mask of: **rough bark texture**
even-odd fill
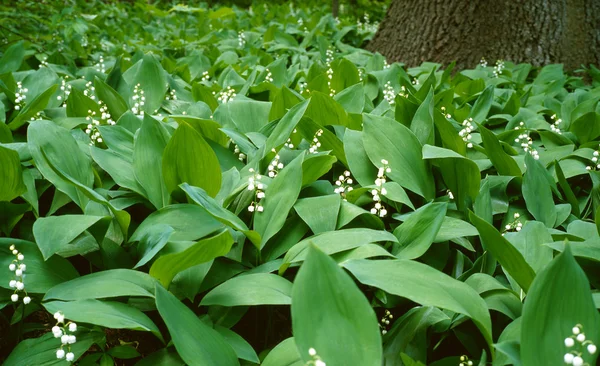
[[[542,65],[550,63],[563,63],[567,69],[575,69],[582,65],[600,65],[600,0],[393,0],[377,33],[367,48],[381,53],[390,61],[404,62],[408,66],[416,66],[425,61],[447,64],[455,60],[459,68],[475,67],[483,56],[492,64],[498,59]]]
[[[339,9],[339,0],[332,0],[332,14],[334,18],[338,17]]]

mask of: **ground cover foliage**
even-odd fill
[[[600,130],[600,78],[596,68],[567,74],[559,64],[536,68],[526,64],[482,62],[467,71],[430,63],[409,69],[360,48],[375,34],[376,18],[333,17],[324,9],[255,4],[252,8],[83,3],[51,13],[53,4],[18,2],[16,7],[3,10],[0,73],[0,350],[5,365],[95,364],[182,365],[528,365],[595,364],[600,333],[598,306],[600,164],[598,157]]]

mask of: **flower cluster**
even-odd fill
[[[387,60],[384,59],[384,63],[383,68],[385,69],[389,69],[391,66],[392,65],[388,64]]]
[[[304,93],[305,92],[309,93],[311,91],[308,88],[308,83],[303,81],[300,81],[298,84],[300,94]]]
[[[384,314],[382,318],[380,319],[379,326],[381,330],[382,335],[384,335],[387,333],[387,329],[390,324],[390,322],[393,318],[393,314],[388,310],[386,309]]]
[[[307,363],[307,365],[320,366],[326,366],[326,363],[323,361],[321,359],[314,348],[310,348],[308,351],[309,354],[312,358],[312,360]]]
[[[377,178],[375,181],[376,188],[372,189],[371,192],[373,199],[375,203],[374,207],[370,211],[371,213],[380,217],[385,217],[387,214],[387,210],[382,204],[381,195],[385,195],[387,192],[385,188],[383,187],[386,182],[386,177],[385,173],[391,172],[391,168],[389,168],[387,159],[382,159],[381,162],[383,166],[378,168]]]
[[[95,87],[94,87],[92,82],[90,81],[88,81],[85,85],[86,89],[84,91],[84,95],[89,97],[90,99],[94,100],[96,99],[95,92]]]
[[[24,288],[24,281],[26,266],[23,262],[25,256],[16,249],[15,245],[11,245],[9,249],[10,249],[15,258],[9,265],[9,270],[14,273],[14,279],[9,282],[9,287],[15,289],[13,294],[11,296],[11,300],[16,303],[19,299],[18,291],[24,291],[26,296],[22,299],[24,304],[29,304],[31,300]]]
[[[395,98],[396,94],[393,87],[392,86],[390,81],[388,81],[384,86],[383,91],[383,95],[385,99],[390,105],[394,105],[395,101]]]
[[[246,42],[246,38],[244,33],[241,31],[239,32],[238,33],[238,39],[239,47],[241,47],[245,46]]]
[[[313,139],[309,148],[309,153],[312,154],[316,154],[321,146],[321,144],[318,138],[318,137],[322,136],[324,130],[320,129],[319,130],[318,129],[313,137]]]
[[[460,361],[459,366],[471,366],[473,365],[473,361],[469,360],[468,356],[464,355],[463,355],[460,357]]]
[[[472,118],[465,119],[462,124],[463,128],[463,129],[459,131],[459,135],[467,145],[468,148],[472,148],[474,144],[470,141],[472,138],[471,132],[475,129],[474,128],[472,124],[473,120]]]
[[[519,135],[515,140],[515,142],[520,143],[520,145],[526,153],[529,153],[536,160],[540,159],[539,158],[539,154],[535,148],[533,148],[533,141],[530,137],[528,133],[524,133],[520,134]],[[520,126],[522,126],[521,123]]]
[[[482,57],[479,63],[480,66],[485,68],[486,66],[487,68],[488,64],[487,60],[483,57]]]
[[[55,338],[60,338],[61,342],[61,346],[56,352],[56,356],[59,360],[65,358],[69,362],[74,361],[75,357],[74,353],[71,350],[71,345],[76,342],[76,337],[73,333],[77,332],[77,323],[69,321],[65,323],[65,318],[63,314],[59,311],[54,314],[54,317],[57,321],[56,325],[52,328],[52,332]],[[65,352],[65,346],[67,350]]]
[[[333,62],[334,58],[334,49],[330,48],[329,47],[326,51],[326,64],[329,66],[330,63]]]
[[[96,70],[102,73],[105,73],[106,70],[103,56],[100,56],[100,58],[98,64],[96,66]]]
[[[176,90],[175,89],[171,89],[169,93],[165,96],[165,100],[177,100]]]
[[[600,164],[598,161],[600,153],[600,151],[599,150],[595,150],[593,153],[592,162],[595,164],[591,166],[586,166],[586,170],[591,170],[600,169]]]
[[[26,93],[28,92],[28,88],[24,88],[23,89],[22,84],[19,80],[16,84],[17,88],[17,92],[15,94],[15,104],[14,109],[18,111],[19,110],[25,105]]]
[[[217,98],[219,102],[224,103],[226,103],[236,97],[236,93],[234,89],[230,86],[229,86],[224,90],[220,91]],[[213,92],[213,95],[216,95],[216,92]]]
[[[208,81],[210,80],[210,76],[208,71],[204,71],[202,74],[201,82],[204,81]]]
[[[65,101],[64,101],[62,106],[66,108],[66,100],[70,94],[71,92],[72,87],[70,84],[66,84],[66,80],[64,80],[69,77],[67,76],[64,77],[66,78],[61,80],[61,83],[60,90],[64,93],[64,97]],[[63,99],[63,96],[59,95],[58,94],[57,99],[59,101]]]
[[[246,160],[246,155],[240,151],[240,149],[238,145],[236,144],[234,144],[234,153],[237,154],[238,154],[238,160],[242,161],[243,162],[245,158]]]
[[[566,338],[564,341],[565,346],[570,349],[575,348],[564,355],[563,361],[568,365],[581,366],[589,366],[590,364],[584,361],[584,349],[591,355],[595,354],[597,350],[596,345],[590,340],[586,340],[586,336],[583,332],[583,325],[578,324],[572,328],[572,335]]]
[[[446,119],[451,119],[452,117],[453,116],[449,113],[446,113],[446,109],[443,105],[440,109],[442,114],[443,114]]]
[[[509,232],[511,230],[521,231],[523,225],[521,221],[519,220],[520,216],[520,214],[516,212],[513,216],[513,221],[505,225],[505,230],[502,234],[504,237],[505,232]]]
[[[449,190],[446,191],[446,192],[449,199],[452,200],[454,199],[454,197],[453,193]]]
[[[267,173],[270,178],[274,178],[278,173],[279,170],[283,169],[284,165],[284,164],[280,162],[280,157],[277,153],[274,158],[267,167],[268,173]],[[276,152],[275,149],[272,149],[272,152]]]
[[[145,103],[145,99],[144,92],[141,88],[141,86],[139,83],[135,85],[132,98],[134,102],[134,106],[131,109],[134,114],[137,115],[143,116],[144,114],[143,107]]]
[[[267,73],[266,78],[265,76],[265,81],[268,82],[273,82],[273,79],[271,71],[268,69],[266,69]]]
[[[47,57],[44,58],[44,59],[40,61],[40,63],[39,68],[48,67]]]
[[[343,174],[339,176],[337,181],[335,183],[336,187],[334,191],[335,193],[340,194],[343,200],[346,201],[346,194],[351,191],[353,190],[352,183],[353,185],[353,180],[352,180],[350,171],[345,170]]]
[[[504,69],[504,61],[502,60],[497,60],[496,64],[493,71],[494,77],[499,77]]]
[[[553,122],[550,127],[552,131],[558,134],[562,134],[562,132],[559,126],[562,122],[562,119],[559,118],[558,119],[556,114],[555,114],[550,118],[554,121]]]
[[[259,173],[258,175],[252,167],[248,171],[254,174],[248,179],[248,185],[247,189],[250,191],[254,191],[255,196],[252,202],[248,208],[248,212],[263,212],[264,209],[260,201],[265,198],[264,188],[264,184],[259,181],[263,178]]]
[[[287,139],[286,143],[284,143],[284,146],[290,150],[294,148],[294,143],[293,145],[291,137]],[[297,133],[297,129],[294,129],[292,133],[292,134],[296,134]]]
[[[366,12],[363,18],[364,18],[364,23],[363,21],[362,23],[360,19],[357,20],[357,28],[359,32],[363,32],[374,33],[377,31],[379,24],[378,22],[370,23],[370,19],[368,14]]]
[[[328,87],[330,91],[329,96],[332,97],[336,94],[335,88],[334,90],[331,86],[331,82],[333,75],[333,70],[330,66],[326,71],[327,75],[328,79],[329,79],[327,83],[328,83]]]

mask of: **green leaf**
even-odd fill
[[[538,272],[542,269],[552,260],[553,256],[552,249],[543,244],[554,242],[553,241],[552,237],[543,223],[534,221],[527,221],[523,227],[522,230],[513,235],[507,236],[508,240],[522,253],[524,258],[535,271]]]
[[[169,139],[167,132],[160,122],[145,114],[142,125],[135,139],[133,157],[133,163],[134,173],[137,180],[144,189],[151,203],[158,209],[167,205],[169,201],[169,195],[163,179],[162,164],[161,164],[163,153]]]
[[[506,175],[510,176],[521,177],[521,172],[515,160],[504,152],[495,134],[486,128],[478,124],[478,128],[488,157],[498,172],[499,175]]]
[[[373,164],[378,167],[382,166],[381,159],[388,160],[391,172],[385,174],[405,188],[424,197],[429,200],[435,196],[433,178],[426,163],[423,159],[421,145],[417,138],[409,129],[398,122],[388,118],[365,114],[364,121],[363,143],[366,151]]]
[[[305,364],[300,357],[294,338],[291,337],[286,339],[281,342],[269,352],[263,361],[261,366],[304,366]]]
[[[0,61],[0,74],[11,73],[19,70],[20,67],[26,54],[23,40],[20,40],[9,47],[5,50]]]
[[[144,91],[145,102],[143,108],[144,111],[148,114],[154,114],[155,110],[159,109],[164,99],[167,89],[167,79],[165,75],[166,74],[157,57],[150,53],[147,53],[143,58],[131,85],[140,84],[140,89]]]
[[[103,101],[106,105],[111,116],[111,120],[117,121],[128,109],[127,103],[125,101],[118,92],[113,89],[113,88],[97,77],[94,80],[95,91],[99,99]]]
[[[423,255],[429,248],[434,241],[442,225],[447,209],[447,203],[432,203],[423,206],[410,215],[407,220],[397,227],[393,233],[398,240],[399,245],[397,250],[393,250],[393,254],[398,258],[403,259],[414,259]]]
[[[522,254],[507,240],[490,224],[471,212],[470,211],[469,216],[470,221],[477,229],[481,238],[484,249],[488,251],[496,258],[503,268],[519,285],[523,290],[527,293],[532,282],[535,276],[535,272],[525,260]]]
[[[536,220],[543,222],[546,226],[550,228],[554,227],[557,215],[556,208],[553,198],[551,186],[546,178],[547,172],[543,165],[529,154],[526,154],[525,161],[527,168],[523,178],[523,185],[522,187],[523,195],[528,211],[533,215]]]
[[[411,123],[410,128],[422,145],[434,143],[434,123],[433,112],[434,108],[433,97],[433,89],[432,87],[425,99],[416,111]]]
[[[30,124],[27,131],[28,146],[36,166],[40,173],[58,189],[69,196],[77,205],[83,209],[90,200],[73,185],[54,171],[53,166],[65,173],[86,187],[93,188],[93,176],[92,169],[89,157],[82,153],[75,140],[67,130],[50,121],[40,120]]]
[[[8,125],[9,128],[14,131],[15,130],[22,126],[38,113],[46,108],[52,96],[55,92],[58,87],[57,85],[52,85],[42,93],[35,97],[32,101],[28,102],[25,106],[20,112]]]
[[[322,361],[330,365],[382,365],[382,351],[381,338],[376,316],[368,301],[349,276],[330,258],[313,245],[309,250],[306,260],[297,274],[292,291],[292,323],[294,338],[301,357],[306,362],[312,359],[308,352],[310,348],[314,348]],[[315,299],[319,299],[319,305],[315,307]]]
[[[198,241],[182,252],[167,254],[160,257],[154,262],[150,269],[149,274],[153,277],[157,278],[165,288],[168,288],[176,274],[194,266],[200,264],[207,262],[217,257],[226,255],[229,251],[233,242],[233,238],[227,229],[212,237]]]
[[[265,198],[260,201],[264,208],[264,212],[256,212],[254,218],[254,228],[259,234],[261,238],[261,249],[265,245],[268,240],[279,231],[284,224],[288,214],[296,201],[301,189],[302,181],[302,164],[304,157],[304,153],[302,153],[281,170],[269,185],[265,191]]]
[[[495,85],[489,85],[480,95],[473,106],[469,115],[475,122],[482,123],[487,119],[487,116],[492,105],[494,94]]]
[[[308,100],[298,104],[291,108],[277,124],[272,132],[266,140],[262,158],[272,151],[271,150],[284,144],[292,133],[294,129],[304,115],[308,106],[309,101]]]
[[[44,259],[48,259],[63,247],[71,242],[83,232],[103,218],[102,216],[76,215],[64,215],[62,216],[54,216],[37,219],[33,225],[33,234]]]
[[[190,366],[215,365],[239,365],[236,354],[233,349],[219,333],[198,318],[192,311],[179,301],[176,297],[160,286],[156,284],[156,306],[168,329],[174,345],[182,359]]]
[[[544,270],[540,272],[533,283],[525,301],[523,312],[521,332],[521,358],[524,365],[541,365],[562,364],[563,355],[573,350],[565,346],[564,340],[572,335],[572,328],[579,324],[588,341],[598,345],[600,341],[600,319],[592,298],[588,279],[573,257],[568,245],[566,250],[555,258]],[[591,364],[596,364],[597,354],[590,356],[586,353],[585,359]]]
[[[200,134],[186,123],[181,123],[165,147],[162,159],[162,171],[166,187],[169,192],[173,192],[180,183],[185,183],[202,188],[213,198],[219,191],[221,184],[221,171],[217,157],[212,149]]]
[[[377,287],[391,294],[403,297],[425,306],[435,306],[468,316],[472,319],[480,330],[487,343],[491,346],[492,340],[492,328],[490,316],[484,300],[470,286],[451,277],[425,264],[410,260],[366,260],[362,259],[348,262],[343,265],[363,284]]]
[[[229,329],[219,325],[215,325],[215,329],[229,344],[234,350],[238,358],[249,361],[256,364],[260,363],[258,356],[250,344],[241,336],[233,331]]]
[[[47,291],[44,297],[44,301],[49,300],[61,300],[70,301],[74,300],[97,299],[126,296],[154,297],[154,279],[145,273],[126,269],[113,269],[90,274],[58,284]]]
[[[299,199],[294,206],[295,210],[302,219],[310,228],[314,234],[318,234],[329,231],[335,230],[339,211],[341,203],[341,197],[338,193],[332,195],[322,196]]]
[[[103,301],[92,299],[86,299],[67,302],[59,301],[48,302],[43,304],[47,311],[53,314],[59,311],[64,314],[65,318],[80,323],[87,323],[115,329],[127,329],[143,331],[150,331],[162,341],[162,336],[157,326],[142,312],[136,308],[120,302]]]
[[[0,201],[10,201],[27,191],[27,189],[23,181],[23,174],[18,153],[15,151],[0,146]]]
[[[242,275],[228,280],[209,292],[202,300],[200,305],[241,306],[268,305],[287,305],[291,304],[292,283],[284,278],[273,274],[265,273],[258,273],[254,274]]]

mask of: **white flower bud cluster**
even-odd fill
[[[388,81],[384,86],[383,91],[383,95],[388,104],[392,106],[395,102],[395,98],[396,94],[391,84],[391,81]]]
[[[468,356],[464,355],[463,354],[460,358],[460,361],[459,366],[471,366],[473,365],[473,361],[469,360]]]
[[[334,49],[330,47],[326,51],[326,63],[328,67],[333,60],[334,62],[334,57],[335,49]]]
[[[419,85],[419,80],[416,78],[415,77],[412,81],[412,85]]]
[[[208,81],[210,80],[210,76],[208,71],[204,71],[202,74],[201,82]]]
[[[238,39],[239,47],[244,47],[246,43],[246,38],[244,33],[242,32],[244,31],[240,31],[239,33],[238,31]]]
[[[86,89],[84,91],[84,95],[89,97],[90,99],[94,100],[96,99],[95,92],[95,88],[93,85],[92,81],[88,81],[85,85]]]
[[[259,181],[263,178],[259,173],[258,175],[252,167],[248,171],[254,174],[248,179],[248,185],[247,189],[255,192],[255,196],[252,202],[248,208],[248,212],[263,212],[264,209],[260,201],[265,198],[264,188],[264,184]]]
[[[446,112],[446,109],[443,105],[440,109],[442,114],[443,114],[446,119],[451,119],[452,117],[452,115],[451,114]]]
[[[357,21],[357,30],[361,33],[374,33],[377,31],[379,24],[378,22],[370,23],[370,19],[368,14],[366,12],[363,17],[364,21],[363,23],[359,18]]]
[[[26,93],[28,92],[28,88],[23,88],[22,86],[22,82],[18,81],[16,83],[17,91],[15,94],[15,104],[14,109],[18,111],[25,105],[25,100],[27,97]]]
[[[171,89],[169,93],[165,96],[165,100],[177,100],[176,90],[175,89]]]
[[[390,311],[386,309],[384,314],[382,318],[381,318],[379,322],[379,326],[381,330],[381,334],[383,335],[387,334],[388,328],[389,324],[390,326],[390,322],[393,318],[393,314]]]
[[[555,114],[550,118],[554,121],[553,122],[550,127],[552,131],[560,135],[562,132],[560,128],[560,124],[562,123],[562,119],[559,118],[558,119],[556,114]]]
[[[44,58],[44,59],[40,61],[40,63],[39,68],[48,67],[47,57]]]
[[[73,352],[71,352],[71,345],[76,344],[76,337],[74,334],[77,330],[77,323],[69,321],[65,323],[65,316],[59,311],[54,314],[54,317],[57,321],[56,325],[52,328],[52,332],[55,338],[60,338],[61,342],[60,348],[56,351],[56,355],[57,359],[64,359],[69,362],[73,362],[75,360],[75,356]]]
[[[329,96],[331,97],[335,96],[336,92],[331,86],[331,82],[333,75],[333,69],[330,67],[329,67],[326,72],[327,74],[328,80],[327,84],[330,91]]]
[[[292,149],[294,148],[294,144],[292,142],[291,136],[284,144],[285,147],[291,150]],[[297,129],[294,129],[292,133],[292,134],[296,134],[297,133]]]
[[[218,101],[222,103],[226,103],[236,97],[236,93],[234,89],[230,86],[227,87],[227,88],[219,92],[218,96],[217,97]],[[216,92],[213,92],[213,95],[216,95]]]
[[[500,76],[505,67],[504,62],[503,60],[497,60],[496,64],[494,67],[493,74],[496,78]]]
[[[520,143],[520,145],[526,153],[529,153],[535,160],[539,160],[539,154],[535,148],[533,148],[533,141],[530,137],[528,132],[524,132],[526,133],[519,134],[519,135],[515,140],[515,142]],[[524,126],[522,125],[520,124],[520,126]]]
[[[454,197],[453,193],[449,190],[446,191],[448,197],[449,197],[450,200],[453,200],[454,198]]]
[[[387,60],[384,59],[384,63],[383,68],[385,69],[389,69],[391,66],[392,65],[388,64]]]
[[[598,160],[599,160],[600,150],[595,150],[593,153],[592,162],[595,163],[591,166],[586,166],[586,170],[593,170],[600,169],[600,164]]]
[[[472,148],[474,144],[470,141],[472,138],[471,132],[475,129],[474,128],[472,124],[473,120],[472,118],[465,119],[462,124],[463,128],[463,129],[459,131],[459,135],[467,145],[467,148]]]
[[[9,248],[13,255],[15,255],[15,259],[9,264],[9,270],[15,274],[13,274],[14,278],[9,282],[9,287],[15,289],[13,294],[11,296],[11,300],[16,303],[19,299],[19,292],[22,291],[26,294],[23,298],[23,303],[26,305],[31,302],[31,298],[27,294],[27,292],[24,287],[24,280],[26,268],[26,264],[24,262],[24,255],[16,249],[15,245],[11,245]]]
[[[270,178],[273,178],[278,174],[279,170],[283,169],[284,168],[284,164],[280,162],[280,157],[277,153],[274,158],[267,167],[268,173],[267,173]],[[276,152],[275,149],[272,149],[272,152]]]
[[[144,114],[143,107],[145,103],[145,99],[144,92],[141,88],[141,84],[139,83],[134,86],[132,100],[133,98],[134,105],[131,109],[134,114],[136,115],[143,116]]]
[[[321,144],[318,138],[318,137],[322,136],[324,130],[320,129],[319,130],[318,129],[313,137],[313,139],[309,148],[309,153],[312,154],[316,154],[321,146]]]
[[[506,232],[513,230],[518,231],[516,232],[521,231],[523,225],[521,221],[520,220],[520,214],[516,211],[513,216],[513,221],[505,225],[504,232],[501,234],[504,236]]]
[[[107,107],[102,100],[98,100],[99,110],[101,114],[101,123],[109,125],[115,125],[116,123],[111,117],[111,115]]]
[[[35,115],[30,118],[31,121],[33,121],[37,119],[42,119],[42,117],[43,111],[38,111]]]
[[[237,154],[238,154],[238,160],[242,161],[242,162],[246,159],[246,155],[240,151],[240,149],[238,145],[236,144],[234,144],[234,153]]]
[[[326,363],[323,361],[321,359],[314,348],[310,348],[308,351],[309,354],[312,358],[313,359],[309,361],[308,360],[307,365],[318,366],[326,366]]]
[[[386,175],[384,174],[391,172],[391,168],[387,165],[389,164],[386,159],[382,159],[381,162],[383,166],[378,169],[377,177],[375,183],[376,188],[372,189],[371,192],[373,199],[375,203],[374,207],[370,211],[371,213],[380,217],[385,217],[387,214],[387,209],[383,206],[381,196],[387,194],[387,190],[383,187],[386,182]]]
[[[62,91],[64,95],[64,101],[62,105],[62,107],[66,108],[66,100],[70,94],[71,92],[72,87],[70,84],[66,84],[66,79],[69,77],[67,76],[64,77],[66,78],[61,80],[61,85],[60,90]],[[58,97],[57,95],[57,100],[62,100],[63,96],[59,95]]]
[[[586,340],[586,336],[583,332],[583,325],[578,324],[572,328],[572,335],[564,339],[564,344],[567,348],[572,350],[565,354],[563,358],[564,363],[568,365],[579,366],[589,366],[591,365],[584,360],[586,350],[589,355],[595,354],[597,350],[597,346],[590,340]]]
[[[273,79],[271,71],[267,68],[266,70],[267,72],[267,76],[266,74],[265,81],[267,82],[271,82],[269,83],[273,82]]]
[[[85,118],[88,123],[87,127],[85,131],[88,136],[90,137],[90,141],[89,146],[93,146],[97,143],[102,143],[103,140],[99,131],[97,128],[100,124],[100,120],[95,118],[96,112],[88,109],[88,116]]]
[[[487,68],[488,64],[487,60],[483,57],[482,57],[479,63],[480,66],[485,68],[486,66]]]
[[[300,94],[305,93],[303,92],[310,93],[310,90],[308,88],[308,83],[303,81],[300,81],[298,84]]]
[[[105,73],[106,71],[103,55],[102,57],[101,55],[98,64],[96,66],[96,70],[102,73]]]
[[[364,75],[364,70],[361,68],[358,69],[359,73],[359,80],[362,81],[363,81]]]
[[[334,191],[335,193],[340,194],[343,200],[346,201],[346,194],[351,191],[353,190],[352,184],[354,183],[350,173],[351,172],[346,170],[343,174],[339,176],[337,181],[335,183],[336,187]]]

